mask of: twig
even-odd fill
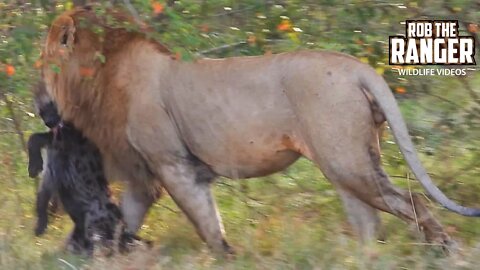
[[[417,230],[420,231],[420,229],[416,212],[415,203],[414,205],[413,197],[411,189],[410,182],[409,174],[407,172],[407,182],[409,193],[410,198],[412,206],[414,216],[416,225],[417,226]]]
[[[12,102],[7,98],[6,94],[2,91],[0,91],[0,95],[1,97],[4,101],[6,105],[12,119],[14,125],[15,131],[17,134],[19,138],[23,151],[27,152],[26,142],[25,139],[24,134],[21,128],[21,124],[15,113],[15,111]]]
[[[230,184],[223,182],[217,182],[220,184],[225,186],[235,193],[239,193],[244,197],[251,200],[256,202],[257,203],[262,205],[266,205],[267,204],[261,201],[261,200],[244,193],[237,188]]]
[[[219,184],[226,186],[231,191],[236,194],[240,193],[239,194],[241,195],[241,199],[245,206],[249,209],[254,211],[258,214],[264,217],[264,218],[268,217],[266,214],[252,206],[248,203],[246,199],[249,199],[254,201],[262,205],[266,205],[266,204],[257,199],[252,197],[245,193],[240,191],[235,187],[232,185],[228,184],[224,182],[219,182]]]
[[[388,177],[393,178],[407,179],[407,177],[402,175],[391,175]]]
[[[59,258],[58,261],[59,261],[66,265],[72,269],[74,270],[78,270],[77,269],[75,266],[63,259]]]
[[[180,214],[182,212],[178,211],[177,211],[173,209],[168,206],[163,204],[159,204],[160,206],[176,214]]]

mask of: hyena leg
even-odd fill
[[[53,137],[53,133],[49,132],[44,133],[36,133],[31,136],[28,141],[28,155],[29,159],[28,168],[29,176],[33,178],[37,176],[41,172],[43,168],[43,160],[41,154],[41,149],[52,143]]]
[[[88,220],[87,213],[82,213],[74,218],[74,224],[75,222],[74,228],[67,239],[66,246],[66,250],[74,254],[85,254],[89,256],[93,256],[93,248],[94,248],[92,240],[88,234],[86,224],[89,223]]]
[[[37,223],[35,229],[35,235],[38,236],[44,233],[48,223],[48,206],[54,192],[56,184],[49,171],[44,176],[39,190],[37,194],[36,203]]]

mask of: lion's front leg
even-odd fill
[[[162,176],[163,183],[165,188],[179,207],[187,216],[194,225],[199,235],[207,244],[210,248],[216,252],[223,253],[233,253],[232,249],[225,240],[223,225],[210,189],[210,179],[200,179],[206,175],[198,173],[199,167],[192,164],[185,160],[181,159],[176,162],[161,166],[159,170]]]
[[[130,113],[127,134],[130,143],[142,156],[152,170],[153,174],[161,180],[161,184],[180,208],[192,222],[201,238],[205,241],[212,250],[222,253],[232,251],[224,238],[223,225],[210,189],[210,182],[215,176],[208,166],[191,154],[186,147],[178,131],[177,126],[166,111],[160,106],[153,104],[148,95],[137,95],[138,102],[133,104],[142,104],[130,108]]]
[[[123,219],[127,226],[127,230],[132,233],[136,233],[140,228],[143,223],[144,218],[148,210],[155,201],[159,198],[161,193],[160,190],[151,190],[156,187],[146,187],[140,183],[134,183],[128,182],[128,185],[125,191],[122,195],[121,203],[121,207]]]

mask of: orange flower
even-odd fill
[[[13,76],[15,74],[15,70],[14,66],[8,64],[6,65],[5,66],[5,71],[8,76]]]
[[[406,93],[406,89],[403,87],[396,87],[395,90],[396,93],[400,94],[404,94]]]
[[[277,24],[277,29],[280,31],[290,31],[292,29],[292,25],[290,21],[285,19],[278,25]]]
[[[151,4],[153,11],[153,13],[157,15],[162,13],[164,10],[164,6],[160,3],[156,1],[155,1]]]

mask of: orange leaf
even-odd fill
[[[95,72],[94,68],[88,67],[80,67],[80,70],[79,71],[81,76],[86,77],[93,77],[95,73]]]
[[[6,65],[5,66],[5,71],[8,76],[13,76],[15,74],[15,70],[14,66],[8,64]]]
[[[406,93],[406,89],[403,87],[399,87],[395,88],[396,93],[400,94],[404,94]]]
[[[174,56],[175,60],[181,60],[182,58],[182,54],[181,53],[177,51],[175,54],[175,58]]]
[[[36,61],[35,60],[34,67],[37,69],[41,68],[43,64],[41,60],[40,59]]]
[[[292,27],[292,25],[290,21],[288,20],[282,20],[282,21],[278,26],[277,24],[277,29],[280,31],[290,31]]]
[[[356,38],[355,43],[359,45],[363,45],[364,43],[361,39],[357,39]]]
[[[207,24],[204,24],[200,25],[200,31],[204,33],[210,32],[209,31],[209,26]]]
[[[477,33],[479,29],[478,24],[470,23],[467,28],[470,33]]]
[[[250,35],[249,37],[248,35],[247,42],[252,45],[256,43],[256,37],[254,35]]]
[[[153,11],[153,13],[157,15],[160,14],[164,11],[164,6],[160,3],[156,1],[151,4]]]

